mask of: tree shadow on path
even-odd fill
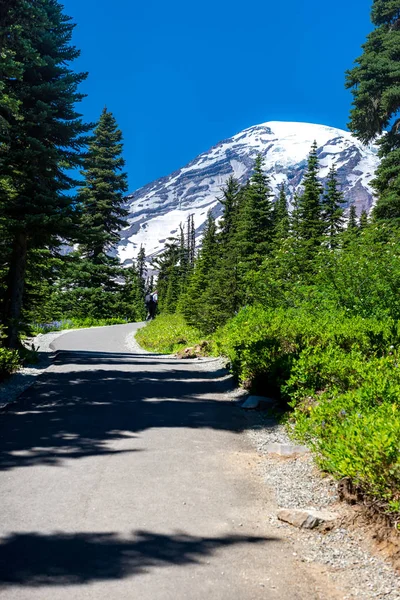
[[[64,464],[66,460],[92,456],[132,452],[136,451],[128,440],[151,428],[176,428],[199,429],[206,428],[239,433],[249,426],[249,420],[235,404],[221,396],[231,385],[224,370],[206,370],[195,362],[175,361],[169,357],[155,361],[150,354],[147,361],[132,354],[84,352],[65,352],[58,356],[57,364],[38,379],[35,385],[24,393],[16,403],[7,407],[7,411],[1,415],[0,430],[0,470],[41,464],[54,465]],[[126,441],[118,446],[115,442]]]
[[[214,538],[202,538],[179,533],[171,535],[159,534],[146,531],[136,531],[129,539],[121,538],[116,533],[81,533],[77,534],[57,533],[48,535],[36,533],[14,533],[0,542],[0,584],[3,588],[15,585],[30,586],[48,586],[84,584],[92,581],[120,579],[147,572],[152,568],[174,565],[185,565],[202,562],[202,558],[213,554],[226,547],[242,544],[257,544],[278,541],[274,538],[269,538],[233,535]]]

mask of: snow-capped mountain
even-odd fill
[[[219,143],[197,157],[186,166],[166,177],[161,178],[141,188],[127,197],[127,207],[129,211],[129,227],[122,231],[118,252],[122,262],[128,266],[143,244],[148,257],[155,256],[163,247],[166,239],[176,234],[180,223],[184,222],[193,213],[197,236],[200,236],[209,208],[218,217],[221,213],[221,205],[218,200],[222,187],[229,176],[233,175],[243,183],[250,175],[256,155],[261,152],[265,159],[265,168],[275,192],[282,182],[286,184],[290,199],[302,183],[307,157],[313,142],[317,141],[321,181],[325,179],[332,164],[336,165],[340,183],[347,205],[355,204],[359,215],[363,209],[369,210],[373,202],[372,192],[369,184],[378,164],[375,146],[365,147],[347,131],[317,124],[282,122],[267,122],[247,129],[230,138]]]

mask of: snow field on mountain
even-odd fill
[[[180,170],[147,185],[127,197],[127,205],[129,212],[129,227],[122,232],[118,253],[122,261],[127,265],[136,257],[141,245],[145,247],[146,255],[150,258],[162,250],[165,240],[177,233],[180,223],[184,224],[188,216],[193,213],[198,241],[209,209],[219,216],[221,212],[221,206],[217,199],[221,197],[221,189],[231,174],[243,182],[250,176],[255,157],[260,151],[265,159],[265,169],[270,178],[272,188],[275,194],[282,183],[286,185],[290,199],[294,192],[301,188],[307,157],[313,142],[317,142],[320,165],[320,178],[324,181],[333,163],[337,168],[342,191],[348,204],[355,203],[359,215],[363,209],[369,210],[374,202],[370,183],[378,163],[376,148],[364,146],[348,132],[328,126],[315,124],[271,121],[249,128],[214,146],[208,151],[201,154]]]

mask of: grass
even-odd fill
[[[160,315],[154,320],[148,323],[147,326],[139,330],[136,335],[136,339],[141,346],[147,350],[167,354],[175,353],[184,348],[198,344],[205,339],[201,334],[200,331],[187,325],[184,319],[181,315]]]

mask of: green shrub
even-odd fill
[[[396,508],[400,497],[400,407],[399,396],[396,403],[386,402],[375,404],[373,393],[361,394],[357,392],[348,392],[329,401],[326,397],[313,406],[297,408],[295,412],[294,431],[297,438],[310,444],[316,452],[318,461],[322,468],[339,478],[348,477],[369,495],[383,499]]]
[[[290,377],[294,362],[298,360],[302,352],[307,348],[311,359],[316,349],[332,347],[331,353],[340,352],[336,359],[340,363],[346,352],[358,352],[366,356],[383,353],[390,344],[398,342],[398,326],[391,320],[380,322],[374,319],[364,319],[360,317],[349,317],[341,311],[333,311],[316,313],[303,309],[280,310],[270,310],[255,306],[244,308],[215,335],[216,350],[230,359],[232,368],[241,382],[258,387],[272,387],[275,393],[280,393],[286,389],[281,390]]]
[[[136,339],[143,348],[153,351],[167,354],[176,352],[185,347],[192,346],[200,343],[203,339],[199,331],[195,328],[188,326],[183,316],[178,314],[169,315],[164,314],[159,316],[137,332]]]
[[[5,348],[0,348],[0,380],[2,380],[9,375],[16,371],[21,365],[20,359],[18,351],[14,350],[10,350]]]

